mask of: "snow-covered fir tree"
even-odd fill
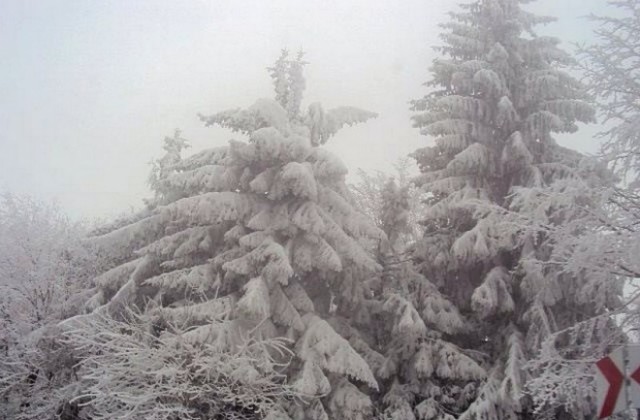
[[[567,180],[578,180],[589,166],[581,155],[557,145],[552,134],[577,131],[576,122],[591,122],[595,116],[582,85],[562,69],[573,63],[573,59],[558,47],[559,40],[535,34],[535,26],[552,19],[531,14],[522,7],[526,0],[484,0],[463,4],[445,25],[440,50],[442,57],[433,62],[428,96],[414,102],[414,123],[434,144],[413,153],[422,171],[417,181],[430,196],[424,217],[425,235],[413,252],[421,274],[433,282],[466,321],[464,326],[446,336],[457,348],[474,350],[473,357],[483,369],[474,377],[486,376],[479,389],[464,396],[469,403],[460,405],[453,415],[462,419],[583,418],[593,415],[593,381],[582,360],[583,376],[570,387],[560,381],[532,382],[540,378],[540,359],[554,352],[569,365],[582,357],[581,349],[596,344],[620,342],[621,336],[606,313],[619,304],[620,284],[586,271],[568,272],[548,261],[554,246],[543,226],[563,224],[571,220],[570,210],[580,204],[576,195],[568,195]],[[565,189],[555,196],[566,200],[542,204],[543,189],[552,185],[560,191],[564,181]],[[451,358],[454,368],[450,370],[451,383],[459,383],[464,391],[468,381]],[[435,419],[438,415],[433,409],[422,415],[414,405],[414,413],[422,419]],[[550,398],[530,399],[531,384]],[[405,397],[416,404],[422,395],[414,392]],[[544,366],[561,378],[561,366]],[[429,375],[444,378],[436,365]],[[436,408],[447,402],[435,399]]]
[[[383,356],[375,352],[357,329],[370,318],[372,295],[370,281],[380,268],[366,247],[385,235],[352,206],[345,182],[346,166],[320,146],[344,126],[364,122],[376,114],[349,106],[326,110],[316,102],[303,111],[300,106],[305,85],[302,55],[291,58],[285,50],[270,70],[276,93],[275,99],[260,99],[247,109],[231,109],[200,118],[208,126],[219,126],[247,136],[249,141],[230,141],[228,146],[205,150],[183,159],[180,151],[187,145],[179,134],[165,140],[166,156],[156,162],[151,180],[156,194],[143,212],[97,233],[93,240],[119,257],[119,264],[96,279],[96,293],[86,307],[90,313],[64,324],[85,348],[92,335],[78,331],[79,325],[91,327],[86,317],[105,320],[108,332],[114,329],[112,322],[126,322],[133,312],[154,320],[149,339],[165,342],[168,333],[177,346],[189,346],[246,356],[247,341],[289,339],[289,352],[268,351],[263,360],[251,356],[247,371],[248,378],[275,377],[278,372],[298,399],[265,396],[269,404],[239,399],[224,405],[220,401],[190,400],[188,393],[162,406],[146,400],[144,415],[166,418],[188,412],[196,418],[340,419],[363,420],[370,416],[374,407],[368,394],[379,388],[374,373]],[[146,391],[138,386],[119,391],[111,406],[118,414],[137,409],[135,395]],[[149,352],[155,347],[144,344],[135,354],[148,355],[135,360],[153,360]],[[92,386],[109,392],[109,382]],[[103,418],[108,406],[100,398]],[[127,358],[117,357],[119,370]],[[87,405],[97,396],[87,393]],[[126,376],[116,375],[122,382],[126,384]],[[237,384],[244,389],[252,384]],[[219,379],[221,373],[210,372]]]
[[[408,189],[397,185],[393,179],[388,179],[380,192],[380,204],[375,218],[387,236],[378,246],[376,254],[383,269],[375,292],[381,304],[372,321],[373,335],[376,347],[383,355],[382,363],[376,371],[381,389],[377,400],[378,418],[385,419],[406,420],[428,418],[452,419],[452,414],[466,406],[475,393],[476,383],[484,378],[485,373],[481,366],[466,352],[449,342],[445,337],[463,330],[465,323],[457,309],[437,290],[436,286],[416,270],[410,257],[412,244],[407,245],[402,239],[402,235],[410,230],[410,202]]]

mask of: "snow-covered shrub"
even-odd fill
[[[126,308],[121,321],[102,315],[89,319],[79,318],[66,324],[63,340],[73,350],[80,363],[76,367],[80,385],[73,402],[80,407],[84,418],[96,419],[228,419],[239,420],[264,419],[268,414],[275,415],[281,406],[293,402],[297,396],[291,385],[287,384],[285,373],[292,355],[286,338],[261,338],[257,330],[239,332],[232,320],[212,319],[209,325],[210,340],[203,340],[196,334],[191,334],[191,316],[182,310],[182,316],[172,324],[162,314],[162,309],[141,314]]]
[[[71,222],[57,206],[41,202],[28,197],[5,194],[0,197],[0,417],[15,419],[49,419],[64,411],[68,400],[74,394],[68,386],[75,380],[73,366],[75,361],[58,341],[60,330],[55,327],[58,322],[78,313],[90,290],[93,277],[102,270],[109,258],[82,240],[86,229],[82,224]]]

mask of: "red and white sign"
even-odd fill
[[[597,372],[596,379],[598,403],[598,418],[601,419],[612,415],[628,408],[628,402],[626,396],[626,389],[625,347],[620,347],[596,363]],[[640,371],[636,374],[640,379]],[[638,362],[640,362],[640,353],[638,356]]]
[[[627,345],[627,353],[628,363],[626,369],[629,380],[628,385],[629,402],[632,408],[640,408],[640,345]]]

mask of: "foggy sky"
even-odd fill
[[[187,153],[222,144],[239,136],[222,129],[204,128],[196,116],[236,107],[247,107],[260,97],[272,97],[271,81],[265,69],[278,57],[280,48],[305,49],[307,89],[304,104],[319,101],[327,108],[348,104],[380,113],[379,119],[360,126],[345,129],[326,146],[341,157],[353,174],[357,168],[389,170],[392,162],[429,142],[411,127],[408,101],[422,97],[430,63],[436,56],[431,47],[439,43],[437,26],[456,5],[454,0],[313,0],[192,0],[121,0],[105,1],[73,0],[1,0],[0,11],[0,190],[31,194],[44,199],[56,199],[74,218],[113,215],[141,205],[141,199],[150,195],[146,183],[150,159],[162,156],[162,139],[179,127],[193,146]],[[589,41],[591,26],[581,17],[591,12],[605,14],[604,0],[541,0],[529,6],[529,10],[558,17],[560,21],[540,31],[562,38],[566,49],[571,42]],[[595,152],[598,143],[591,138],[595,127],[561,140],[580,151]]]

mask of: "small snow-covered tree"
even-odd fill
[[[155,194],[154,201],[147,202],[148,207],[154,207],[160,203],[174,201],[176,197],[171,196],[172,189],[167,186],[165,182],[175,172],[174,167],[179,164],[182,158],[182,151],[189,147],[188,141],[181,137],[181,130],[176,130],[173,137],[165,137],[163,147],[166,152],[162,158],[152,161],[152,169],[147,182]]]
[[[619,304],[620,284],[587,271],[569,272],[550,262],[554,243],[542,226],[556,226],[573,221],[571,210],[584,206],[568,185],[594,173],[580,154],[557,145],[552,134],[577,131],[576,122],[592,122],[595,112],[586,101],[586,89],[563,69],[575,61],[558,47],[558,39],[535,34],[534,26],[552,19],[533,15],[524,9],[522,0],[484,0],[463,4],[444,26],[442,56],[431,66],[430,94],[414,102],[415,125],[435,143],[414,153],[422,173],[416,180],[431,196],[424,217],[425,233],[414,254],[421,273],[431,280],[467,321],[465,327],[448,338],[459,348],[472,349],[487,378],[481,387],[466,394],[467,402],[455,415],[462,419],[511,418],[579,418],[592,415],[593,404],[577,398],[556,382],[553,401],[532,400],[525,395],[528,387],[542,372],[529,366],[550,347],[562,352],[565,361],[581,357],[581,347],[619,342],[621,337],[607,313]],[[552,185],[565,200],[552,203],[541,198],[542,190]],[[593,382],[585,374],[580,385],[593,397]],[[469,379],[453,374],[452,378],[463,383]]]
[[[384,356],[377,372],[380,379],[381,390],[377,405],[379,418],[390,419],[453,418],[450,414],[461,410],[473,396],[477,383],[486,377],[483,368],[465,351],[449,342],[449,337],[464,330],[465,321],[455,306],[438,291],[437,287],[417,271],[409,255],[413,246],[406,247],[400,234],[409,231],[410,223],[409,217],[410,205],[408,191],[389,178],[380,192],[381,203],[376,217],[387,238],[377,247],[377,255],[383,269],[376,292],[382,304],[371,323],[375,330],[376,346]]]
[[[45,203],[26,196],[5,194],[0,197],[0,418],[15,419],[50,419],[63,410],[70,396],[66,387],[73,382],[73,360],[67,357],[63,347],[54,342],[61,332],[54,327],[58,322],[78,313],[78,308],[85,299],[92,279],[107,260],[83,241],[85,230],[82,224],[70,222],[58,206]]]
[[[397,232],[401,238],[400,242],[390,238],[392,243],[404,249],[417,240],[421,235],[419,223],[419,218],[424,206],[422,202],[425,197],[411,182],[412,175],[411,171],[413,163],[407,157],[399,160],[394,164],[394,171],[390,174],[379,170],[370,173],[360,169],[358,173],[359,181],[350,185],[358,209],[373,221],[380,228],[385,231],[384,225],[390,222],[384,220],[385,206],[392,207],[398,205],[398,215],[394,216],[389,213],[388,215],[405,219],[407,223],[401,223]],[[387,211],[394,212],[390,207]]]
[[[358,328],[369,314],[371,295],[368,280],[380,268],[365,248],[370,241],[379,241],[384,234],[352,207],[345,181],[346,167],[321,146],[342,127],[366,121],[376,114],[348,106],[325,111],[319,103],[309,105],[306,111],[300,108],[304,86],[302,55],[291,59],[285,50],[271,70],[277,99],[261,99],[247,109],[232,109],[201,118],[207,126],[217,125],[247,136],[249,141],[230,141],[228,146],[205,150],[184,159],[178,154],[184,143],[179,136],[166,141],[167,158],[162,158],[152,179],[156,196],[147,209],[112,229],[103,229],[92,239],[119,259],[120,264],[96,277],[97,292],[87,305],[88,314],[69,321],[64,326],[73,329],[87,317],[105,317],[118,321],[133,307],[153,320],[152,337],[162,337],[178,320],[189,319],[178,339],[198,348],[215,345],[217,351],[241,355],[248,339],[256,341],[289,339],[292,355],[281,360],[274,354],[255,363],[290,362],[281,373],[301,400],[296,404],[271,399],[272,412],[256,413],[255,418],[365,419],[373,407],[367,391],[378,389],[372,364],[377,353],[362,338]],[[211,404],[206,407],[187,407],[190,415],[231,417],[254,406],[253,402],[239,400],[233,412],[216,411],[222,404]],[[159,407],[154,418],[166,418]],[[130,394],[120,395],[123,405]]]

